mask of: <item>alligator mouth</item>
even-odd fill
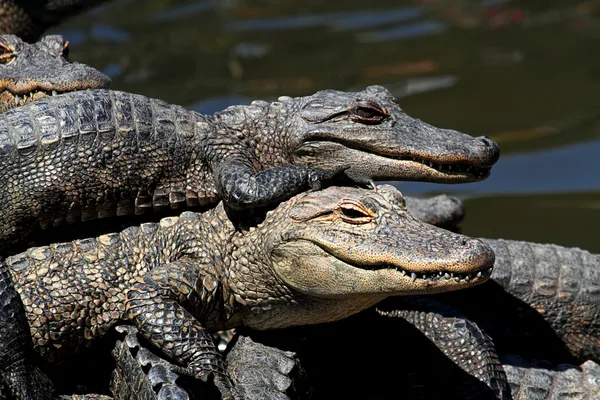
[[[12,106],[19,106],[27,103],[31,101],[39,99],[45,97],[49,97],[68,92],[67,91],[49,90],[39,89],[35,89],[25,93],[18,94],[5,90],[4,92],[0,93],[0,97],[12,97]]]
[[[304,143],[307,147],[301,147],[296,154],[301,157],[306,156],[311,157],[318,153],[319,149],[326,151],[350,151],[344,158],[371,158],[369,161],[370,165],[387,165],[386,169],[395,171],[398,167],[393,164],[413,163],[417,165],[410,168],[412,175],[394,177],[394,171],[389,176],[384,175],[372,178],[379,180],[385,180],[391,178],[400,178],[406,180],[443,181],[447,183],[457,183],[477,181],[485,179],[490,175],[491,165],[478,165],[463,161],[443,161],[433,153],[430,157],[407,154],[401,155],[390,154],[375,148],[332,138],[324,140],[311,140]]]
[[[432,161],[422,158],[410,156],[395,156],[376,154],[382,157],[403,161],[409,161],[424,165],[441,173],[449,175],[463,175],[468,174],[473,176],[478,179],[483,179],[489,176],[490,174],[491,167],[478,167],[464,163],[450,164],[445,164]]]
[[[462,283],[477,282],[484,279],[488,279],[491,275],[494,267],[487,266],[471,272],[455,272],[445,271],[419,272],[409,271],[392,265],[384,264],[386,265],[376,266],[371,268],[367,268],[354,266],[356,268],[379,271],[387,269],[397,271],[403,276],[409,278],[413,282],[419,281],[426,283],[432,282],[451,283],[451,282]]]
[[[451,284],[459,284],[464,285],[478,283],[489,279],[493,271],[493,263],[487,263],[471,271],[465,272],[458,272],[446,270],[428,271],[416,271],[403,268],[402,267],[386,263],[373,265],[357,265],[352,261],[331,252],[330,250],[318,243],[312,242],[326,253],[353,268],[360,269],[366,271],[393,271],[398,273],[405,279],[422,286],[437,286]]]

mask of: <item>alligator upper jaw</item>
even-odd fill
[[[384,263],[360,265],[356,262],[334,255],[317,243],[305,240],[282,243],[275,251],[275,272],[290,287],[306,295],[321,298],[346,298],[356,296],[368,296],[379,295],[382,299],[389,296],[428,294],[452,291],[475,286],[488,280],[492,273],[494,258],[486,254],[471,259],[469,266],[461,267],[462,272],[456,272],[457,268],[449,266],[445,270],[443,266],[428,265],[426,269],[417,264],[409,266],[393,265]]]
[[[332,165],[339,166],[350,165],[346,172],[349,176],[366,177],[375,180],[391,180],[418,181],[442,183],[464,183],[480,181],[485,179],[490,175],[491,165],[480,165],[457,156],[455,161],[451,161],[448,157],[442,157],[433,152],[423,152],[419,155],[407,154],[391,154],[393,149],[388,150],[386,155],[375,148],[350,147],[345,143],[329,141],[307,141],[295,153],[297,163],[304,163],[322,169],[330,169]]]

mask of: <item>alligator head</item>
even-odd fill
[[[437,128],[407,115],[399,106],[393,95],[382,86],[370,86],[360,92],[347,92],[332,90],[320,91],[310,96],[296,98],[280,97],[278,102],[255,101],[248,107],[231,107],[218,114],[227,124],[252,136],[251,140],[257,150],[256,155],[263,164],[268,164],[278,151],[285,154],[281,162],[306,164],[324,170],[336,169],[347,166],[347,174],[356,180],[411,180],[447,183],[459,183],[483,180],[489,175],[490,169],[499,157],[499,146],[486,136],[476,138],[453,130]]]
[[[232,241],[237,248],[230,253],[241,262],[242,273],[232,274],[229,283],[243,303],[251,305],[252,313],[245,317],[245,323],[260,329],[299,324],[320,323],[342,318],[366,308],[389,296],[427,294],[457,290],[479,284],[487,280],[491,274],[495,256],[491,249],[481,241],[447,231],[419,221],[408,213],[401,194],[393,186],[383,185],[374,190],[343,187],[331,187],[321,191],[298,195],[268,214],[264,222],[252,230],[241,247],[239,241]],[[265,274],[258,265],[267,265],[272,274]]]
[[[41,40],[34,44],[25,43],[15,35],[0,35],[0,113],[38,99],[60,93],[95,88],[107,88],[111,82],[109,78],[95,69],[83,64],[68,61],[68,42],[58,35],[45,36]]]

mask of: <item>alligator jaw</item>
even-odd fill
[[[351,166],[346,171],[349,177],[367,177],[374,180],[390,180],[419,181],[443,183],[463,183],[480,181],[488,177],[492,166],[498,159],[497,145],[488,138],[473,138],[465,135],[465,143],[469,141],[477,144],[483,154],[487,153],[486,146],[490,148],[488,156],[471,157],[469,147],[465,144],[464,148],[458,148],[454,151],[450,149],[436,151],[436,147],[418,152],[414,145],[404,146],[400,144],[396,145],[385,145],[377,142],[377,136],[375,133],[371,144],[367,139],[357,138],[353,142],[327,139],[306,141],[295,151],[295,162],[307,164],[319,169],[330,169],[332,165],[342,166],[347,165]],[[352,133],[348,133],[348,137],[353,137]],[[480,146],[477,141],[482,141]]]
[[[366,148],[350,147],[345,143],[326,141],[307,141],[296,152],[296,162],[308,164],[317,168],[326,169],[331,168],[331,163],[342,165],[351,160],[350,167],[346,172],[349,176],[368,177],[374,180],[388,180],[421,181],[444,183],[464,183],[480,181],[486,179],[490,174],[491,166],[495,160],[488,165],[478,165],[457,156],[454,161],[447,157],[442,158],[437,153],[423,153],[418,155],[404,154],[393,155],[389,150],[386,154],[381,153],[375,148],[370,149]]]
[[[64,92],[54,90],[48,91],[41,89],[36,88],[27,92],[18,92],[16,93],[9,90],[5,90],[0,93],[0,113],[12,108],[19,107],[27,103],[41,99],[47,97],[53,96]]]
[[[413,265],[374,264],[358,264],[342,258],[325,249],[321,245],[305,240],[299,240],[281,245],[275,251],[275,269],[278,275],[286,284],[304,294],[321,298],[346,298],[350,297],[380,295],[382,299],[389,296],[395,296],[440,293],[462,289],[478,285],[488,280],[492,273],[494,259],[492,251],[485,251],[469,261],[469,265],[457,266],[447,266],[431,264],[421,266],[418,262]]]
[[[15,35],[0,35],[0,49],[3,53],[4,63],[0,63],[0,112],[43,98],[62,93],[90,89],[110,87],[111,79],[95,69],[84,64],[69,61],[67,52],[68,42],[58,35],[52,35],[46,36],[36,43],[32,44],[25,43]]]

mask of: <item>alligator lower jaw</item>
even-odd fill
[[[12,108],[18,107],[30,102],[44,98],[60,94],[65,92],[54,90],[48,91],[40,89],[36,89],[26,93],[21,93],[17,94],[7,90],[0,92],[0,110],[6,110]]]

